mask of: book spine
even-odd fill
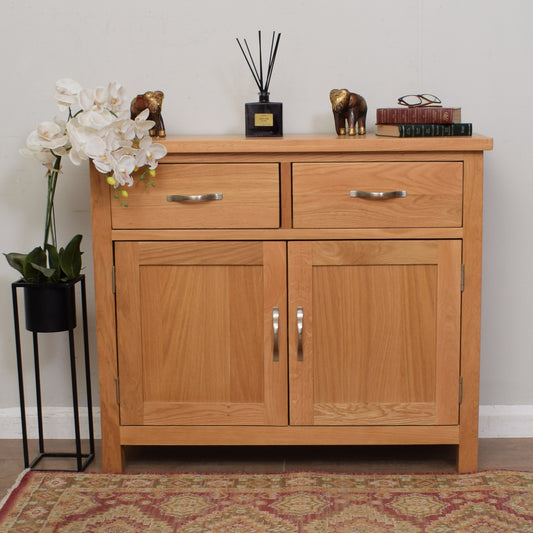
[[[449,124],[453,123],[453,119],[454,109],[441,107],[426,107],[402,108],[378,108],[376,111],[376,124],[383,124]]]
[[[472,136],[472,123],[457,123],[455,124],[402,124],[398,125],[399,133],[399,137],[420,137],[443,136]]]

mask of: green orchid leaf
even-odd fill
[[[50,269],[54,270],[56,275],[54,276],[52,281],[59,281],[61,273],[61,270],[59,258],[59,254],[56,247],[50,244],[46,244],[46,250],[48,254],[48,262]]]
[[[23,268],[23,276],[26,281],[34,283],[38,283],[43,281],[43,274],[39,268],[47,268],[47,261],[46,252],[41,247],[37,247],[28,253],[24,261]]]
[[[18,271],[23,276],[23,267],[25,259],[28,254],[24,254],[13,252],[12,253],[4,254],[10,266]]]
[[[80,273],[82,265],[80,245],[83,236],[78,234],[74,236],[64,249],[62,247],[59,253],[59,263],[65,279],[70,280],[76,278]]]
[[[33,263],[31,263],[31,265],[34,269],[42,274],[50,281],[54,281],[54,276],[58,273],[56,269],[52,268],[43,267],[40,265]]]

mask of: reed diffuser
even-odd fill
[[[270,48],[267,68],[263,69],[262,35],[260,30],[258,34],[259,56],[257,64],[258,68],[245,38],[244,41],[244,48],[238,38],[236,39],[259,90],[259,102],[245,103],[245,132],[247,137],[278,137],[283,135],[282,120],[282,102],[269,102],[269,87],[276,58],[281,34],[273,32],[270,44]]]

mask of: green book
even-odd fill
[[[443,136],[472,136],[472,123],[454,123],[452,124],[378,124],[376,133],[377,135],[403,137],[420,137]]]

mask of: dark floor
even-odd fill
[[[306,447],[137,447],[127,448],[126,472],[230,472],[273,473],[287,471],[315,471],[373,473],[455,472],[455,446],[386,446],[334,447],[312,446]],[[480,439],[479,456],[479,469],[509,469],[533,471],[533,438],[527,439]],[[20,440],[0,440],[0,501],[23,469],[22,448]],[[39,463],[39,467],[54,469],[73,469],[76,465],[68,459],[47,459]],[[71,441],[51,440],[46,443],[46,452],[74,451]],[[97,440],[96,458],[85,471],[102,472],[100,444]],[[36,456],[36,442],[31,442],[30,459]]]

